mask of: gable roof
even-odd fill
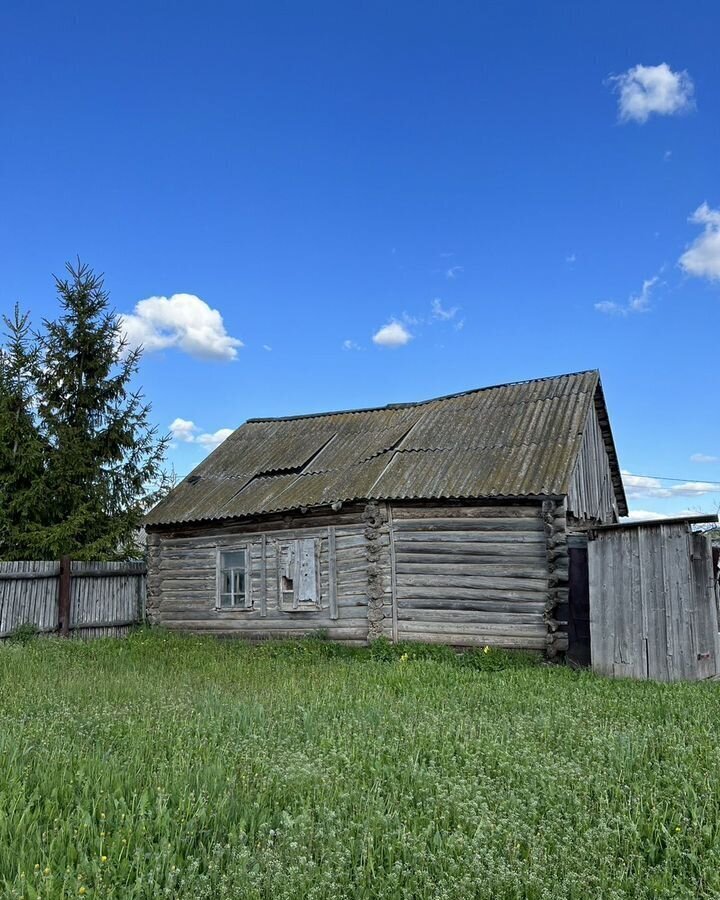
[[[620,507],[626,502],[597,369],[563,376],[494,386],[415,403],[275,419],[251,419],[235,431],[155,507],[145,519],[148,525],[228,519],[356,500],[520,498],[566,495],[591,405],[598,409]]]

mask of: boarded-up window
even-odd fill
[[[319,543],[316,539],[300,539],[279,544],[278,560],[279,564],[278,581],[280,608],[284,611],[312,611],[320,608]]]
[[[247,563],[249,554],[246,548],[223,551],[218,551],[217,574],[217,598],[216,605],[218,609],[252,609],[252,601],[250,592],[249,575]]]

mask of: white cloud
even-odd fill
[[[359,351],[361,348],[357,343],[349,339],[343,341],[342,347],[344,351]]]
[[[569,264],[573,264],[576,262],[576,258],[577,258],[575,253],[570,253],[565,257],[565,261]]]
[[[231,360],[237,358],[237,348],[244,346],[242,341],[227,334],[221,314],[197,296],[190,294],[175,294],[170,297],[155,296],[138,302],[132,313],[119,316],[130,347],[143,346],[147,352],[175,347],[199,359]]]
[[[687,71],[673,72],[666,62],[656,66],[636,65],[620,75],[609,79],[619,94],[618,105],[620,121],[633,121],[643,124],[652,114],[663,115],[672,115],[690,111],[694,106],[694,85]]]
[[[679,263],[685,272],[694,276],[707,278],[711,280],[720,280],[720,209],[711,209],[705,201],[693,214],[689,219],[691,223],[705,226],[703,231],[680,258]]]
[[[233,433],[233,429],[229,428],[222,428],[212,433],[204,433],[199,435],[195,438],[195,442],[209,448],[214,448],[224,441],[228,437]]]
[[[460,265],[456,265],[447,269],[445,273],[445,277],[449,280],[455,280],[458,276],[464,272],[464,267]]]
[[[657,512],[640,509],[634,509],[629,511],[628,516],[622,518],[627,521],[659,520],[668,517],[664,514],[658,513]]]
[[[697,463],[715,463],[720,462],[720,457],[701,453],[695,453],[690,456],[690,461]]]
[[[701,496],[707,494],[720,492],[720,484],[712,482],[685,482],[672,486],[671,491],[673,496]]]
[[[382,327],[373,335],[372,339],[375,344],[386,347],[393,348],[406,345],[411,340],[413,336],[402,323],[396,321],[392,321]]]
[[[222,428],[212,433],[197,433],[201,431],[194,422],[180,418],[176,418],[169,426],[171,435],[174,440],[186,443],[194,443],[210,449],[214,449],[232,433],[234,429],[226,428]]]
[[[626,470],[621,471],[627,497],[631,499],[648,498],[648,497],[665,499],[675,497],[693,497],[720,492],[720,487],[717,483],[707,482],[682,482],[674,484],[670,487],[665,487],[662,480],[650,476],[634,475]]]
[[[268,352],[270,352],[272,351],[272,347],[270,345],[264,344],[262,345],[262,349]]]
[[[663,161],[667,162],[671,159],[672,155],[672,151],[670,150],[666,150],[663,156]]]
[[[454,319],[459,309],[458,307],[447,308],[443,307],[442,302],[440,298],[434,298],[432,301],[432,318],[436,320],[447,321]]]
[[[194,433],[198,430],[196,425],[192,421],[183,419],[178,417],[169,426],[171,435],[173,439],[183,442],[194,442]]]
[[[614,315],[627,316],[633,313],[638,313],[647,312],[650,308],[651,295],[654,288],[659,282],[659,275],[645,280],[644,279],[641,291],[637,294],[629,297],[627,304],[623,305],[612,301],[602,301],[595,304],[595,309],[602,313]]]

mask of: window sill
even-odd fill
[[[240,612],[245,613],[251,613],[256,611],[254,607],[243,607],[239,606],[231,607],[218,607],[214,607],[215,612],[224,613],[236,613]]]

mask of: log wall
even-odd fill
[[[548,570],[548,539],[541,503],[521,505],[392,507],[393,553],[395,562],[396,630],[398,639],[468,646],[487,645],[515,648],[546,649],[548,630],[547,623],[550,593],[554,609],[556,601]]]
[[[149,577],[148,615],[152,622],[173,629],[253,639],[294,637],[322,630],[332,640],[364,644],[368,637],[368,610],[369,568],[379,561],[369,558],[369,543],[387,555],[388,540],[387,533],[370,541],[366,532],[380,527],[370,510],[359,507],[345,512],[276,518],[219,526],[196,527],[172,532],[150,530],[148,535]],[[316,539],[319,551],[320,593],[319,609],[294,611],[283,608],[278,576],[278,551],[284,542],[302,539]],[[216,609],[217,552],[245,547],[249,553],[249,592],[252,608]]]
[[[148,532],[149,574],[148,614],[152,622],[174,629],[258,639],[296,636],[321,630],[331,639],[362,644],[380,637],[464,646],[495,646],[556,651],[563,648],[564,631],[554,612],[566,593],[567,556],[564,540],[564,505],[555,501],[516,504],[449,505],[367,503],[335,514],[319,513],[223,525]],[[293,612],[283,608],[278,587],[278,548],[283,542],[312,538],[319,542],[320,608]],[[250,557],[249,594],[252,608],[216,609],[217,550],[247,549]]]

